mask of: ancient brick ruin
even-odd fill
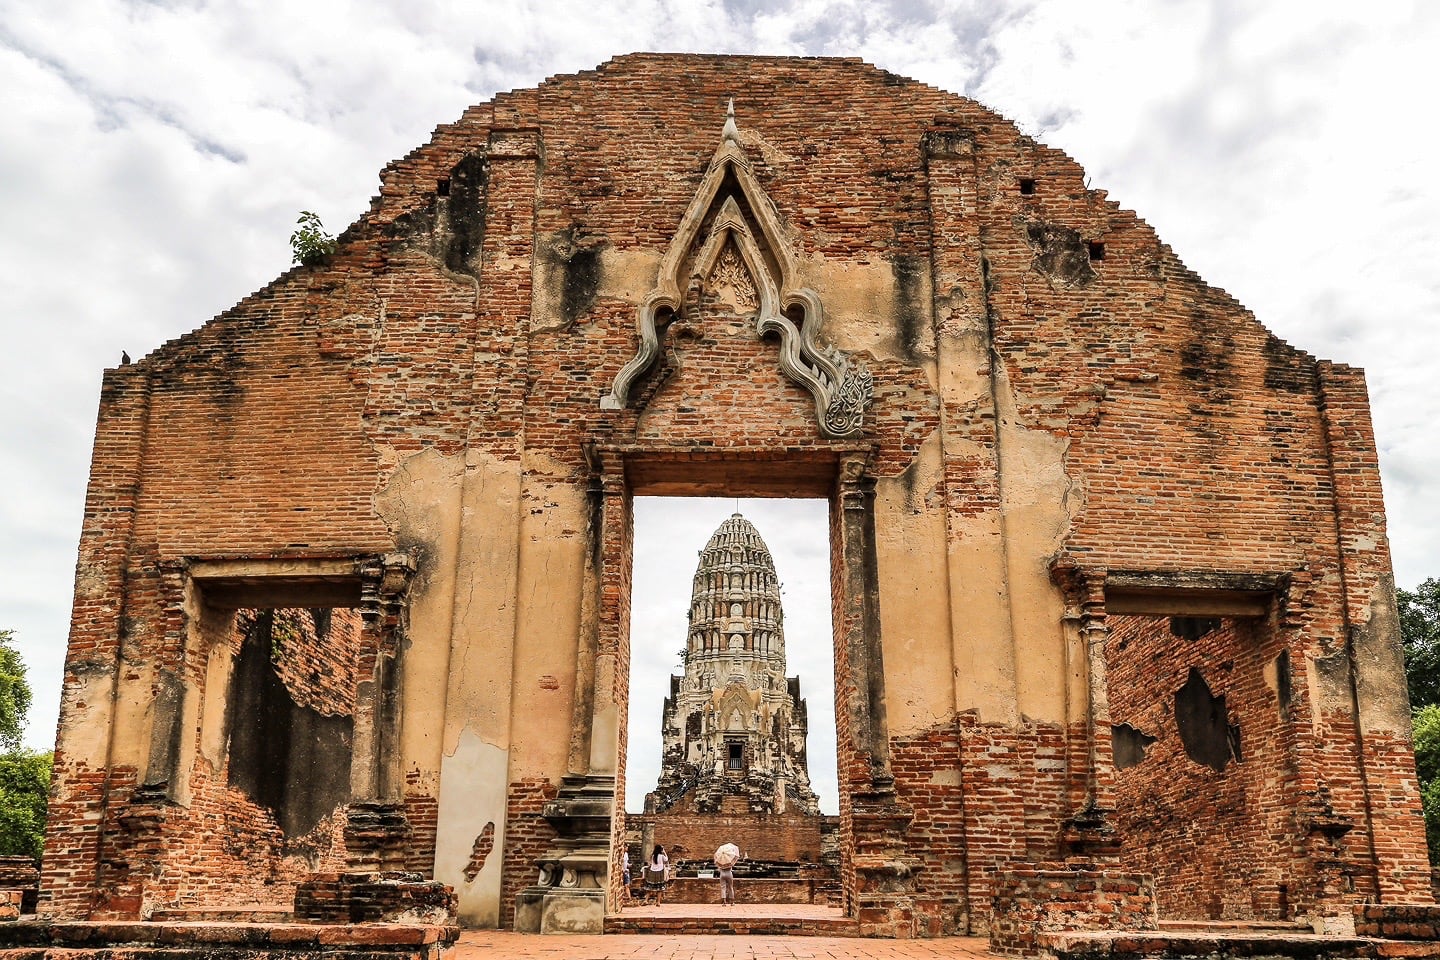
[[[806,751],[808,717],[799,677],[787,677],[783,605],[773,559],[758,530],[737,512],[717,529],[700,553],[689,608],[683,675],[671,677],[670,692],[661,710],[662,762],[656,789],[646,797],[647,810],[781,814],[789,810],[818,816],[818,800],[810,784]]]
[[[383,172],[379,196],[323,262],[294,269],[195,331],[105,375],[80,552],[39,910],[52,918],[152,919],[236,906],[320,916],[440,899],[376,886],[387,874],[452,885],[465,924],[596,931],[617,907],[627,716],[632,497],[645,494],[815,497],[829,499],[840,781],[840,905],[866,935],[997,931],[1022,950],[1042,922],[1144,925],[1155,917],[1324,919],[1430,901],[1378,469],[1362,373],[1280,342],[1238,303],[1191,272],[1142,220],[1090,187],[1080,166],[974,102],[850,60],[632,55],[476,106]]]

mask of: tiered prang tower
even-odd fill
[[[807,717],[798,677],[787,677],[780,585],[768,547],[753,524],[737,512],[720,525],[701,552],[692,587],[683,676],[673,676],[662,714],[663,763],[656,790],[647,801],[647,812],[746,813],[796,813],[818,817],[818,802],[809,780],[806,757]]]

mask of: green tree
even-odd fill
[[[19,653],[13,646],[13,630],[0,630],[0,751],[11,752],[20,749],[26,716],[32,701],[31,689],[26,679],[26,669]]]
[[[1431,863],[1440,865],[1440,704],[1430,704],[1415,710],[1412,720],[1417,772],[1421,789],[1422,809],[1426,825],[1427,839]]]
[[[1412,591],[1396,590],[1408,690],[1413,711],[1412,726],[1418,776],[1431,864],[1440,865],[1440,580],[1429,578]]]
[[[40,857],[43,843],[52,757],[51,753],[38,753],[22,748],[21,740],[32,697],[23,660],[13,645],[13,631],[0,629],[0,752],[0,816],[0,855]]]
[[[1421,583],[1413,592],[1402,589],[1396,591],[1402,645],[1404,652],[1407,682],[1412,708],[1416,709],[1440,703],[1440,580],[1430,578]]]
[[[47,813],[47,799],[52,767],[52,754],[19,749],[0,755],[0,856],[28,856],[39,861],[42,853]]]

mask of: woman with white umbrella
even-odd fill
[[[733,905],[735,901],[734,866],[741,856],[741,852],[736,844],[730,843],[722,844],[715,852],[714,857],[721,882],[721,904]]]

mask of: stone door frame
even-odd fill
[[[909,936],[915,932],[910,873],[903,837],[911,812],[896,799],[890,765],[881,638],[871,445],[819,443],[811,446],[738,450],[656,445],[593,445],[586,449],[591,469],[591,520],[583,588],[581,635],[577,647],[577,691],[569,758],[570,773],[545,813],[560,836],[540,865],[541,882],[520,894],[516,927],[541,932],[602,931],[604,915],[619,913],[622,881],[624,766],[627,725],[634,496],[696,496],[823,497],[829,501],[843,904],[845,913],[860,920],[862,933]]]

